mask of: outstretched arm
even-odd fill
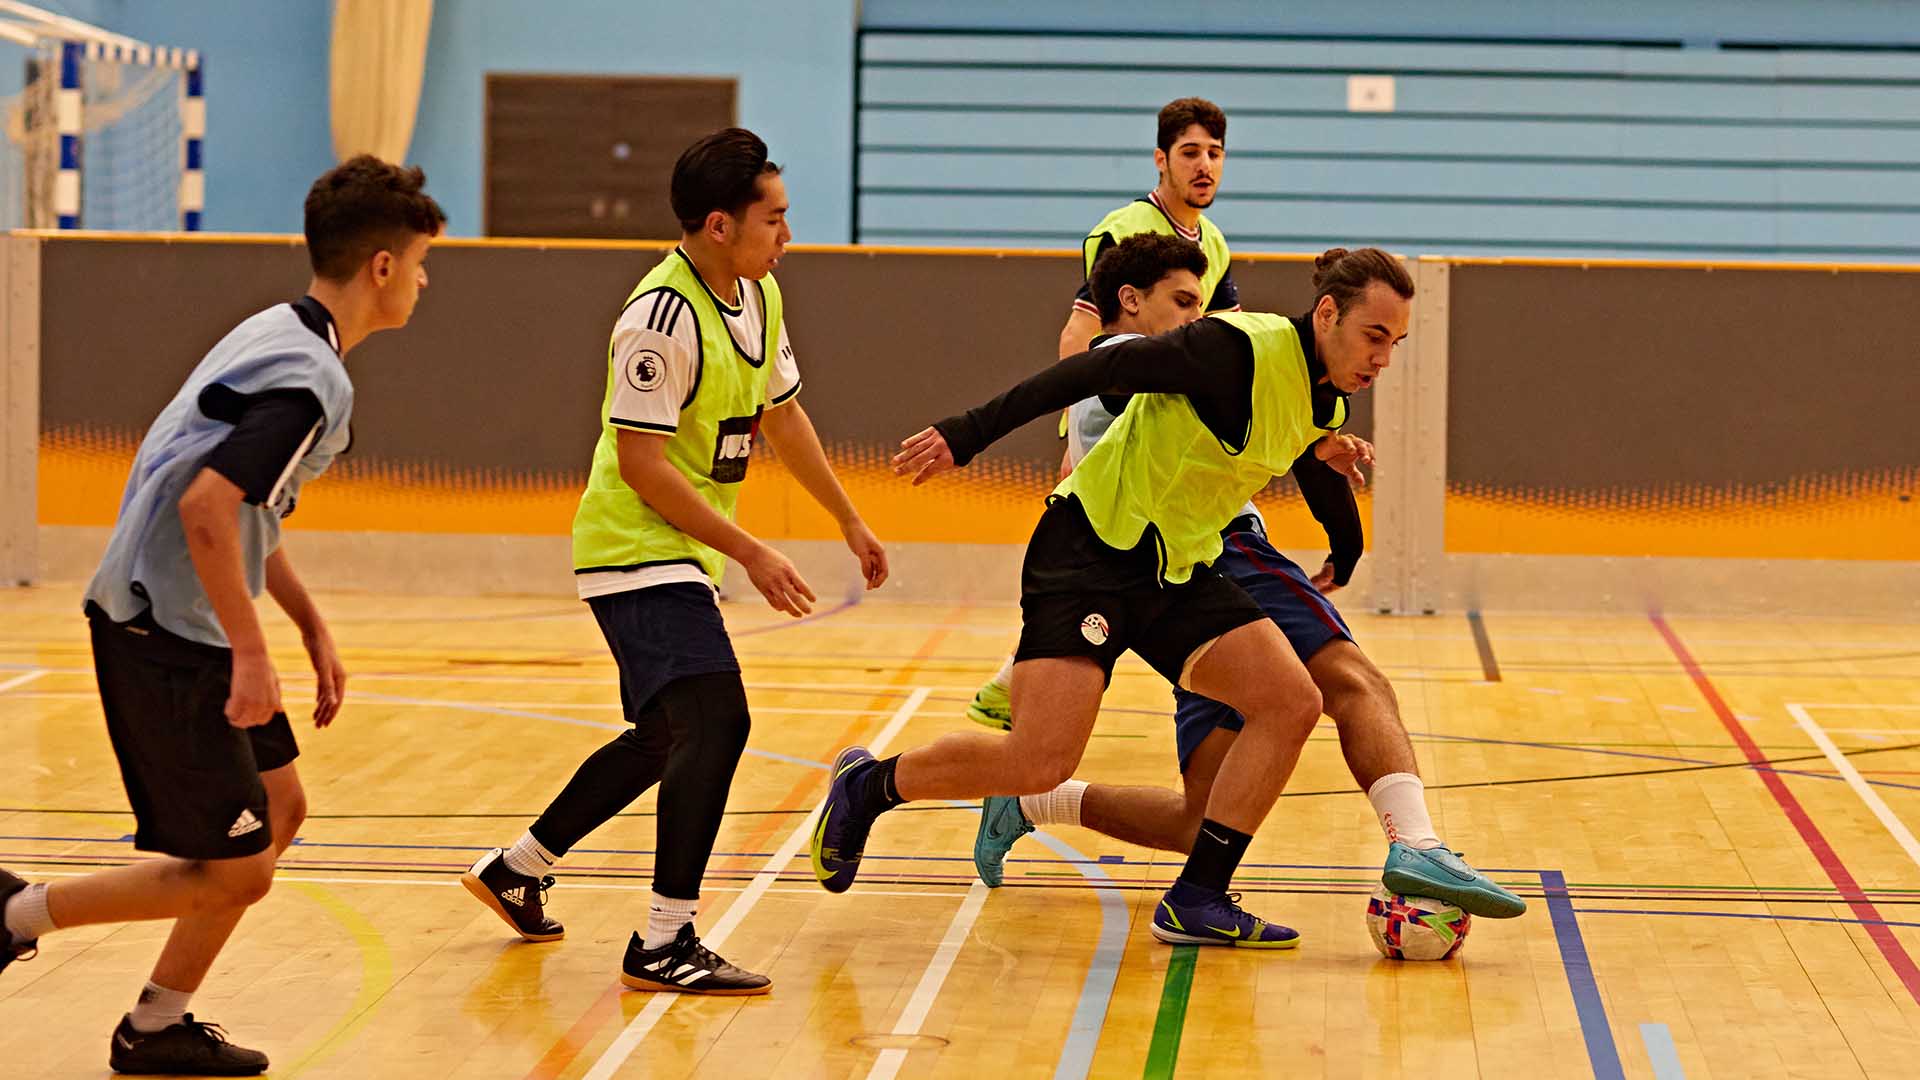
[[[809,416],[795,398],[763,413],[761,429],[787,469],[816,502],[836,520],[848,545],[858,560],[868,589],[878,588],[888,577],[888,562],[884,548],[861,518],[831,468]]]
[[[1220,320],[1204,319],[1168,334],[1134,339],[1072,356],[1022,382],[986,404],[941,421],[904,441],[893,462],[895,474],[912,476],[915,485],[950,468],[961,467],[994,442],[1032,420],[1091,396],[1107,394],[1172,393],[1190,396],[1211,427],[1216,422],[1235,439],[1243,433],[1250,413],[1253,361],[1250,341],[1241,331]]]

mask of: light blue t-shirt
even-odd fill
[[[203,393],[217,384],[245,397],[276,390],[302,389],[313,393],[323,409],[323,423],[307,441],[264,504],[243,503],[238,510],[245,579],[253,597],[264,591],[264,561],[279,545],[281,519],[291,511],[302,485],[324,472],[348,443],[353,390],[342,360],[331,345],[303,322],[291,304],[281,304],[246,319],[214,346],[148,430],[133,464],[108,549],[85,595],[115,622],[129,621],[148,608],[159,627],[190,640],[221,647],[230,644],[194,571],[177,504],[213,451],[233,429],[233,423],[212,418],[202,410]]]
[[[1066,429],[1068,463],[1070,468],[1076,468],[1118,417],[1105,408],[1097,396],[1080,401],[1069,407]],[[1251,499],[1236,516],[1252,515],[1259,523],[1261,534],[1265,534],[1264,519]],[[1143,336],[1139,334],[1126,333],[1110,336],[1094,347],[1101,348]]]

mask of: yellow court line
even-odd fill
[[[342,1019],[289,1069],[277,1074],[284,1080],[290,1080],[337,1049],[372,1018],[374,1006],[393,986],[393,961],[383,936],[354,908],[339,899],[325,886],[290,881],[289,886],[321,907],[353,936],[361,954],[362,968],[359,990]]]

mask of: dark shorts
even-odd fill
[[[698,582],[675,582],[589,598],[587,602],[593,612],[618,666],[624,712],[630,723],[636,720],[662,688],[677,680],[691,676],[740,670],[712,587]]]
[[[1307,573],[1272,547],[1254,518],[1238,518],[1225,537],[1224,553],[1214,566],[1246,592],[1283,633],[1303,664],[1334,640],[1352,640],[1351,633],[1338,611],[1311,583]],[[1215,729],[1241,730],[1244,719],[1232,708],[1192,692],[1176,689],[1176,743],[1180,768],[1184,772],[1193,750]]]
[[[231,727],[225,715],[232,670],[231,651],[182,638],[159,627],[147,614],[117,625],[93,608],[89,618],[96,673],[108,731],[137,824],[134,844],[140,850],[199,860],[240,858],[264,851],[273,843],[267,795],[261,774],[291,764],[300,753],[287,715],[278,713],[265,725],[244,729]]]
[[[1118,657],[1130,648],[1171,683],[1177,683],[1185,662],[1201,647],[1235,629],[1258,621],[1263,614],[1242,589],[1208,567],[1196,567],[1188,581],[1171,586],[1160,583],[1157,540],[1149,534],[1134,550],[1122,551],[1104,544],[1091,527],[1077,499],[1070,497],[1053,503],[1043,515],[1029,543],[1022,578],[1023,627],[1015,660],[1085,656],[1099,664],[1109,681]]]

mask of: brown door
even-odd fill
[[[736,123],[737,80],[718,78],[568,76],[488,74],[487,81],[485,228],[488,235],[587,238],[676,239],[680,233],[668,201],[670,173],[681,151],[701,136]]]

